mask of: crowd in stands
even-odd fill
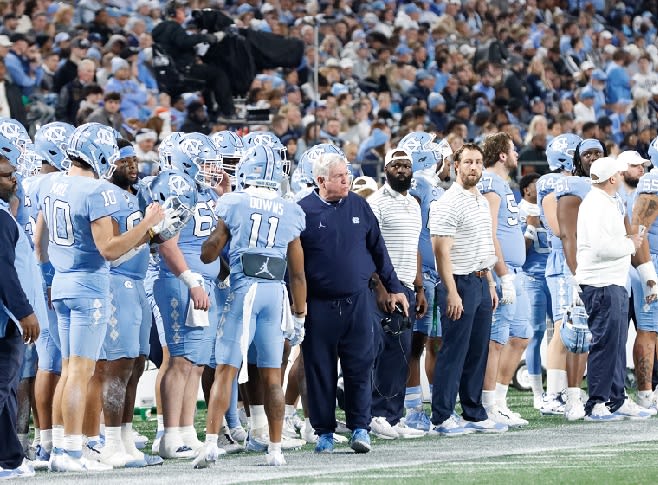
[[[200,33],[190,13],[195,9],[219,8],[239,26],[301,39],[305,46],[302,63],[295,69],[271,69],[257,74],[246,97],[246,107],[270,110],[270,128],[288,148],[289,158],[297,159],[311,145],[328,141],[342,147],[351,162],[369,176],[380,172],[385,152],[409,131],[430,131],[449,139],[454,150],[467,140],[479,142],[488,134],[503,130],[512,137],[522,163],[545,161],[545,146],[556,134],[572,132],[586,138],[600,138],[612,155],[621,150],[636,150],[646,159],[649,143],[658,133],[658,5],[655,1],[632,0],[611,5],[603,0],[418,0],[414,2],[339,0],[335,2],[282,0],[258,1],[193,0],[184,6],[189,17],[183,25],[189,33]],[[92,120],[110,125],[138,144],[146,162],[155,157],[154,146],[170,131],[208,133],[240,125],[220,123],[198,91],[171,96],[160,91],[152,68],[153,54],[151,33],[167,8],[156,0],[80,0],[73,4],[48,0],[0,1],[0,77],[5,70],[5,80],[0,89],[0,115],[21,120],[31,132],[46,122],[60,120],[76,125]],[[142,163],[145,176],[151,165]],[[541,165],[528,170],[544,171]]]

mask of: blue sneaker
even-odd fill
[[[468,434],[473,431],[465,429],[455,416],[456,415],[451,415],[451,416],[438,425],[433,427],[429,432],[430,435],[435,435],[451,437],[454,436],[458,436]]]
[[[365,429],[361,428],[354,429],[350,442],[351,448],[357,453],[368,453],[371,449],[371,445],[369,435]]]
[[[13,469],[4,469],[0,468],[0,480],[6,479],[23,478],[35,477],[35,472],[31,465],[30,465],[25,459],[21,465]]]
[[[334,449],[334,438],[333,433],[326,433],[319,436],[315,449],[315,453],[333,453]]]
[[[620,414],[610,412],[605,403],[596,403],[592,409],[590,414],[586,415],[584,418],[585,421],[598,422],[604,422],[619,421],[625,418]]]
[[[469,430],[478,433],[502,433],[508,431],[508,426],[504,424],[497,423],[490,419],[488,419],[481,421],[467,421],[464,425],[464,429]]]
[[[255,437],[251,435],[251,432],[248,432],[247,438],[245,446],[245,450],[249,452],[268,452],[269,441],[262,441]]]
[[[410,428],[421,430],[427,432],[429,431],[431,426],[431,422],[429,418],[421,408],[407,413],[404,421],[406,426]]]
[[[616,411],[611,414],[618,415],[625,419],[636,420],[642,420],[650,418],[653,415],[651,410],[643,408],[627,397],[622,405]]]
[[[164,460],[160,457],[161,456],[144,454],[144,461],[146,462],[146,466],[158,466],[163,464]]]

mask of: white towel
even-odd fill
[[[240,340],[240,346],[242,357],[242,365],[238,377],[238,383],[242,384],[248,382],[247,357],[249,345],[250,325],[252,315],[252,311],[257,289],[257,283],[252,283],[248,290],[243,302],[242,333]]]

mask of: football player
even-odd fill
[[[507,134],[501,132],[490,136],[484,140],[482,146],[485,169],[478,185],[480,191],[489,202],[493,225],[493,236],[497,259],[494,269],[498,285],[500,304],[493,313],[489,353],[483,388],[482,402],[491,420],[509,427],[522,426],[529,423],[518,414],[509,410],[506,401],[508,386],[526,347],[531,333],[529,318],[529,302],[524,289],[525,276],[522,267],[525,262],[525,244],[519,221],[519,210],[508,182],[510,172],[517,168],[518,156],[512,140]]]
[[[300,207],[276,194],[285,175],[280,154],[268,146],[257,146],[247,151],[237,168],[237,185],[244,190],[224,196],[217,205],[218,225],[203,245],[201,259],[208,264],[216,259],[230,240],[231,293],[223,314],[217,339],[215,356],[218,365],[212,390],[207,422],[206,444],[194,461],[195,467],[204,467],[216,460],[218,453],[216,441],[223,414],[228,408],[232,382],[241,366],[247,359],[248,348],[254,342],[263,387],[265,408],[269,423],[269,444],[265,464],[275,466],[286,465],[281,449],[281,435],[284,413],[284,398],[280,382],[284,338],[289,338],[292,344],[299,344],[303,338],[306,307],[306,288],[302,250],[299,235],[305,227],[305,217]],[[292,296],[293,317],[289,306],[287,291],[283,280],[287,264]],[[242,365],[241,380],[246,378],[246,367]]]
[[[57,314],[62,356],[62,374],[56,389],[54,409],[61,409],[61,415],[52,417],[54,426],[64,424],[64,428],[53,428],[53,450],[49,467],[54,471],[85,471],[112,468],[86,459],[82,457],[82,427],[86,401],[87,387],[99,356],[107,325],[107,307],[109,300],[109,261],[116,260],[124,254],[149,240],[154,227],[165,219],[163,210],[157,203],[149,206],[142,221],[124,234],[115,234],[112,217],[119,209],[116,187],[104,180],[112,175],[119,152],[113,129],[95,122],[79,126],[70,137],[67,152],[72,165],[68,172],[51,177],[44,186],[40,207],[48,232],[48,252],[55,271],[51,296]]]

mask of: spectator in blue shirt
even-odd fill
[[[620,100],[631,100],[631,84],[629,75],[626,69],[626,53],[621,49],[617,49],[612,57],[612,61],[607,69],[606,94],[607,103],[612,104],[616,103]]]

